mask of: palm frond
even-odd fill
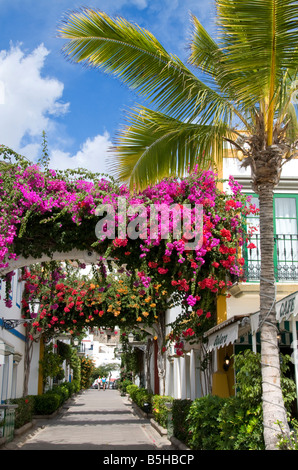
[[[121,181],[129,183],[130,187],[141,189],[154,182],[168,176],[184,177],[197,164],[201,167],[208,168],[221,160],[224,151],[223,144],[223,137],[234,134],[223,121],[217,126],[182,122],[178,120],[144,107],[140,107],[129,113],[129,125],[119,134],[113,156],[110,161],[111,172]]]
[[[232,81],[227,73],[223,75],[222,65],[221,65],[224,60],[224,51],[220,49],[218,45],[209,34],[197,18],[193,14],[192,18],[193,28],[193,34],[190,46],[191,53],[189,59],[190,64],[197,67],[203,72],[208,74],[213,79],[216,86],[227,98],[231,104],[233,110],[247,130],[251,130],[251,124],[246,115],[246,110],[241,108],[241,102],[237,102],[237,97],[232,87]]]
[[[223,74],[228,76],[231,81],[231,85],[237,93],[238,100],[243,102],[248,107],[260,101],[265,96],[265,105],[269,116],[270,124],[272,128],[272,120],[276,90],[281,80],[285,69],[289,68],[298,63],[297,47],[298,43],[298,9],[297,0],[217,0],[218,23],[220,31],[219,47],[224,51],[222,66]]]
[[[64,53],[71,59],[102,70],[117,77],[140,95],[156,105],[157,109],[178,119],[191,121],[202,115],[205,122],[215,121],[224,117],[225,121],[231,112],[231,107],[229,101],[197,78],[176,56],[169,54],[150,32],[121,18],[111,18],[103,12],[86,9],[69,14],[58,29],[59,35],[67,41],[63,48]]]

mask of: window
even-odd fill
[[[280,194],[274,195],[274,238],[275,242],[274,253],[275,275],[277,281],[298,281],[298,195]],[[261,259],[260,244],[259,221],[258,215],[247,217],[247,226],[254,229],[250,236],[249,241],[244,251],[246,260],[247,278],[250,281],[259,280],[260,276]],[[255,204],[259,208],[259,202],[257,197],[253,196],[251,202]],[[257,248],[249,248],[251,243]]]

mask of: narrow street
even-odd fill
[[[101,390],[89,389],[76,396],[65,409],[54,418],[39,420],[34,428],[29,431],[26,436],[17,439],[5,445],[5,449],[10,450],[118,450],[173,450],[174,448],[166,437],[162,437],[151,425],[149,420],[141,417],[136,414],[131,404],[126,397],[122,397],[118,390]]]

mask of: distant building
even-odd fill
[[[120,369],[121,359],[116,354],[120,338],[119,329],[111,330],[108,328],[93,328],[91,332],[82,340],[80,352],[86,356],[93,359],[96,368],[98,366],[110,364],[115,364],[115,369],[111,373],[112,378],[118,378],[120,374]]]

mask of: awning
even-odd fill
[[[292,316],[294,317],[298,315],[298,291],[291,294],[278,301],[275,306],[276,310],[276,319],[279,324],[283,321],[288,321]],[[251,333],[253,334],[258,331],[259,325],[260,311],[257,312],[250,315],[251,327]]]
[[[282,299],[276,303],[276,318],[278,322],[285,321],[289,320],[289,319],[293,314],[294,318],[298,313],[298,291],[294,293],[293,293]]]
[[[233,344],[238,338],[248,331],[253,335],[258,331],[260,316],[260,311],[245,315],[236,315],[212,328],[203,335],[208,338],[207,352],[215,349],[223,347],[231,343]],[[276,303],[276,317],[278,322],[298,316],[298,291],[292,294],[291,294],[277,302]]]
[[[208,340],[207,351],[209,352],[215,349],[220,348],[227,345],[231,343],[233,344],[238,338],[240,321],[237,321],[219,330],[208,336]]]

